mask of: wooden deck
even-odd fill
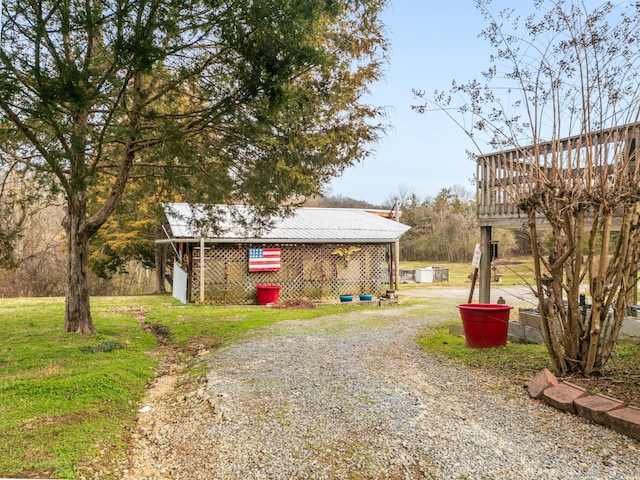
[[[627,168],[632,170],[636,168],[635,155],[635,146],[640,140],[640,123],[635,123],[586,135],[578,135],[517,149],[506,150],[477,157],[477,209],[479,224],[483,226],[520,227],[527,217],[518,209],[518,202],[524,192],[531,192],[540,181],[573,182],[593,182],[612,173],[618,166],[618,162],[628,162]],[[629,152],[631,155],[622,155],[621,152]],[[580,175],[574,176],[575,171],[579,171]]]
[[[640,162],[636,162],[636,145],[640,145],[640,123],[634,123],[593,133],[577,135],[548,142],[542,142],[522,148],[515,148],[477,157],[477,214],[480,227],[480,242],[482,254],[480,265],[479,294],[481,303],[490,303],[491,259],[492,227],[521,228],[527,221],[527,215],[517,206],[537,192],[537,188],[544,184],[546,190],[551,186],[583,188],[586,192],[590,186],[605,185],[610,182],[614,172],[627,171],[636,179],[640,177],[639,166]],[[539,223],[542,227],[546,220],[540,215]]]

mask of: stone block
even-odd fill
[[[529,394],[532,398],[541,399],[544,391],[548,388],[558,385],[558,381],[554,374],[547,369],[545,367],[542,371],[530,380],[528,386]]]
[[[560,410],[576,414],[576,409],[574,402],[576,399],[587,395],[584,389],[568,382],[564,382],[546,389],[542,392],[542,397],[546,403]]]
[[[629,317],[625,317],[621,326],[620,335],[620,340],[629,341],[636,343],[640,342],[640,319],[636,318]]]
[[[601,394],[594,395],[577,398],[574,402],[578,415],[597,423],[605,425],[607,424],[607,412],[608,412],[626,407],[622,401]]]
[[[518,323],[511,321],[508,324],[508,335],[509,335],[518,339],[524,340],[525,338],[525,328],[521,325]]]
[[[540,329],[535,327],[525,326],[524,328],[525,332],[524,334],[524,338],[527,343],[544,343],[543,335]]]
[[[640,408],[633,406],[623,408],[607,412],[607,425],[614,430],[636,440],[640,440]]]
[[[398,303],[398,299],[396,298],[379,298],[378,301],[379,306],[384,306],[397,305]]]
[[[532,327],[540,329],[541,327],[541,317],[539,313],[535,312],[531,312],[523,310],[519,310],[519,320],[522,326],[527,326]]]
[[[529,343],[523,338],[517,337],[510,334],[508,334],[507,339],[507,341],[511,343],[524,344]]]

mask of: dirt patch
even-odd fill
[[[170,328],[164,325],[157,323],[150,324],[145,324],[145,329],[146,329],[155,336],[159,343],[165,344],[169,341],[170,335]]]
[[[176,374],[168,374],[157,378],[154,383],[150,386],[144,399],[142,404],[147,405],[171,393],[175,388],[178,378]]]
[[[590,377],[577,376],[563,377],[562,380],[567,381],[586,389],[589,394],[601,393],[608,396],[618,399],[629,405],[640,406],[640,374],[636,372],[624,371],[620,371],[616,369],[607,369],[600,375],[594,375]]]
[[[293,299],[285,301],[281,303],[276,304],[273,308],[280,309],[316,309],[316,304],[310,300],[305,298],[299,298],[297,299]]]
[[[203,352],[208,352],[213,349],[221,346],[224,342],[223,338],[207,337],[192,337],[189,342],[182,350],[189,354],[196,356],[202,356]]]
[[[600,393],[622,401],[627,405],[640,406],[640,367],[640,354],[619,360],[620,365],[616,365],[616,360],[612,359],[602,372],[588,377],[580,375],[571,375],[557,378],[564,382],[570,382],[586,390],[587,394],[592,395]],[[470,365],[469,368],[486,372],[493,376],[503,379],[517,389],[527,390],[529,381],[534,377],[537,372],[532,373],[529,363],[522,364],[515,362],[507,371],[500,364],[480,365]]]
[[[144,318],[146,311],[143,307],[135,306],[127,306],[123,307],[110,307],[105,311],[112,312],[117,312],[122,313],[133,314],[137,320],[140,320],[140,317]]]

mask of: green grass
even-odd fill
[[[147,324],[165,335],[173,346],[184,353],[185,358],[194,358],[192,353],[203,346],[208,349],[233,342],[276,322],[292,319],[301,320],[365,307],[357,305],[324,305],[309,310],[284,310],[254,306],[226,307],[179,305],[169,296],[141,296],[137,297],[101,297],[92,299],[92,316],[99,334],[90,336],[63,333],[64,299],[0,299],[0,324],[3,330],[0,351],[0,477],[41,477],[78,478],[80,468],[94,460],[114,465],[125,453],[130,431],[134,428],[138,409],[148,383],[153,379],[158,356],[148,354],[157,349],[157,340],[148,329],[142,328],[131,307],[144,309]],[[207,372],[201,363],[194,362],[188,375],[201,376]]]
[[[522,258],[499,259],[494,261],[499,271],[503,274],[502,281],[502,285],[519,285],[534,284],[533,264],[531,257],[524,257]],[[470,284],[468,277],[474,270],[470,262],[468,264],[441,262],[419,261],[403,261],[399,263],[401,269],[409,269],[422,268],[426,266],[433,266],[445,268],[449,269],[449,281],[446,285],[453,286],[466,286]],[[418,285],[422,288],[428,286],[442,286],[442,283],[434,283],[432,284],[422,283]],[[413,284],[403,284],[403,288],[411,286]]]
[[[0,323],[3,329],[0,350],[0,476],[53,476],[71,478],[76,476],[75,465],[89,459],[96,451],[98,439],[104,447],[122,452],[126,439],[126,428],[133,426],[135,419],[135,405],[153,374],[154,360],[144,353],[156,347],[155,337],[144,331],[130,315],[110,311],[105,307],[113,303],[108,299],[94,299],[94,321],[100,333],[91,337],[62,333],[64,304],[62,299],[12,299],[0,301]],[[98,346],[109,344],[123,346],[110,351],[89,353]]]
[[[302,320],[374,307],[355,304],[320,305],[317,309],[291,310],[251,306],[234,307],[179,305],[170,296],[141,296],[92,298],[93,319],[99,334],[90,337],[62,333],[64,304],[62,299],[0,299],[0,323],[2,330],[0,351],[0,477],[41,477],[78,478],[83,467],[95,460],[112,467],[116,479],[115,465],[123,458],[142,398],[158,364],[158,344],[150,329],[165,336],[170,345],[181,353],[188,366],[183,381],[204,376],[207,372],[206,362],[198,362],[196,352],[202,348],[211,350],[243,339],[283,320]],[[491,369],[502,376],[528,378],[549,364],[544,346],[509,344],[503,348],[482,350],[465,348],[464,340],[442,329],[428,332],[418,342],[427,352],[448,356],[466,365]],[[410,307],[412,314],[420,312],[438,317],[444,324],[461,321],[452,299],[442,298]],[[619,349],[618,358],[624,362],[617,370],[628,377],[630,372],[637,372],[637,349]],[[144,309],[146,329],[136,319],[140,308]],[[331,331],[333,323],[328,317],[318,328]],[[377,316],[361,328],[376,328]],[[596,386],[607,393],[604,386]]]
[[[168,329],[171,343],[182,348],[187,348],[193,344],[201,344],[207,347],[214,347],[221,344],[237,341],[249,333],[254,333],[259,329],[280,321],[289,320],[304,320],[344,312],[350,309],[374,308],[356,304],[351,305],[333,304],[320,305],[314,309],[281,309],[250,305],[229,307],[219,306],[199,306],[195,304],[190,304],[148,312],[146,319],[147,324],[162,325]]]
[[[472,367],[486,368],[495,372],[499,372],[500,376],[527,378],[532,377],[544,368],[549,366],[548,354],[544,345],[532,344],[521,344],[508,342],[506,346],[486,349],[476,349],[468,348],[463,337],[449,333],[448,327],[442,327],[435,331],[427,332],[419,338],[418,343],[426,352],[437,355],[445,356],[461,364]]]
[[[461,325],[461,318],[458,310],[449,298],[430,299],[427,303],[430,315],[437,316],[442,322],[440,327],[425,331],[418,340],[418,344],[428,353],[439,356],[446,357],[465,366],[490,369],[506,377],[516,376],[525,378],[535,375],[543,368],[549,366],[548,354],[544,345],[511,343],[509,341],[505,347],[482,349],[468,348],[463,337],[454,334],[450,334],[448,325],[454,324]]]

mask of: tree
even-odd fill
[[[456,262],[469,261],[476,241],[475,232],[477,225],[475,214],[475,202],[468,200],[472,197],[462,186],[441,189],[436,198],[427,198],[422,200],[414,193],[401,189],[398,196],[400,203],[401,216],[400,221],[412,227],[403,238],[401,245],[401,257],[406,260],[422,260]]]
[[[0,119],[14,136],[14,157],[41,185],[64,196],[67,264],[65,332],[94,333],[90,312],[88,278],[89,242],[115,211],[132,178],[154,178],[168,189],[198,200],[255,204],[261,214],[276,212],[294,196],[320,193],[325,182],[348,166],[365,158],[381,131],[380,110],[361,102],[369,84],[380,76],[386,45],[378,15],[387,0],[355,0],[289,2],[283,0],[191,1],[155,0],[21,1],[2,1],[2,41],[0,47]]]
[[[304,203],[305,207],[328,208],[347,208],[370,209],[380,209],[379,205],[372,204],[363,200],[359,200],[338,194],[339,195],[327,195],[320,197],[312,197],[307,199]]]
[[[14,165],[9,164],[3,173],[0,185],[0,196],[8,201],[0,202],[0,215],[2,219],[0,223],[0,267],[11,267],[15,265],[15,261],[13,253],[14,247],[27,218],[28,205],[30,201],[26,196],[25,182],[23,182],[21,176],[13,170]]]
[[[59,296],[64,294],[64,254],[63,250],[64,240],[61,227],[62,213],[58,205],[53,205],[43,202],[35,207],[31,207],[23,225],[22,232],[20,236],[12,241],[12,262],[4,268],[0,267],[0,297],[29,296],[35,297],[50,296]]]
[[[527,216],[534,260],[536,283],[533,289],[538,299],[546,345],[555,368],[563,374],[573,372],[594,373],[602,368],[614,349],[631,290],[636,288],[632,275],[639,260],[640,170],[635,155],[640,109],[640,51],[639,42],[640,4],[631,2],[616,8],[610,1],[590,11],[584,4],[559,0],[534,2],[535,12],[520,18],[512,8],[493,14],[490,1],[477,0],[477,5],[489,26],[481,33],[495,49],[483,79],[460,84],[455,82],[449,92],[437,92],[433,100],[417,107],[418,111],[437,110],[445,112],[474,139],[482,159],[482,138],[493,150],[511,150],[517,160],[503,166],[509,173],[499,177],[503,189]],[[551,244],[547,249],[540,241],[540,231],[545,228],[551,229]],[[581,304],[581,285],[586,282],[591,299],[590,307]]]
[[[163,201],[171,201],[173,197],[169,195],[162,197],[158,194],[150,195],[152,191],[144,185],[134,179],[129,182],[128,187],[114,212],[91,240],[90,249],[89,267],[97,276],[103,279],[111,279],[115,274],[127,272],[132,263],[148,269],[157,267],[156,292],[163,294],[165,278],[164,273],[166,249],[164,244],[156,244],[154,240],[164,237],[161,228],[163,221],[163,212],[161,205]],[[159,258],[162,253],[163,257]]]

